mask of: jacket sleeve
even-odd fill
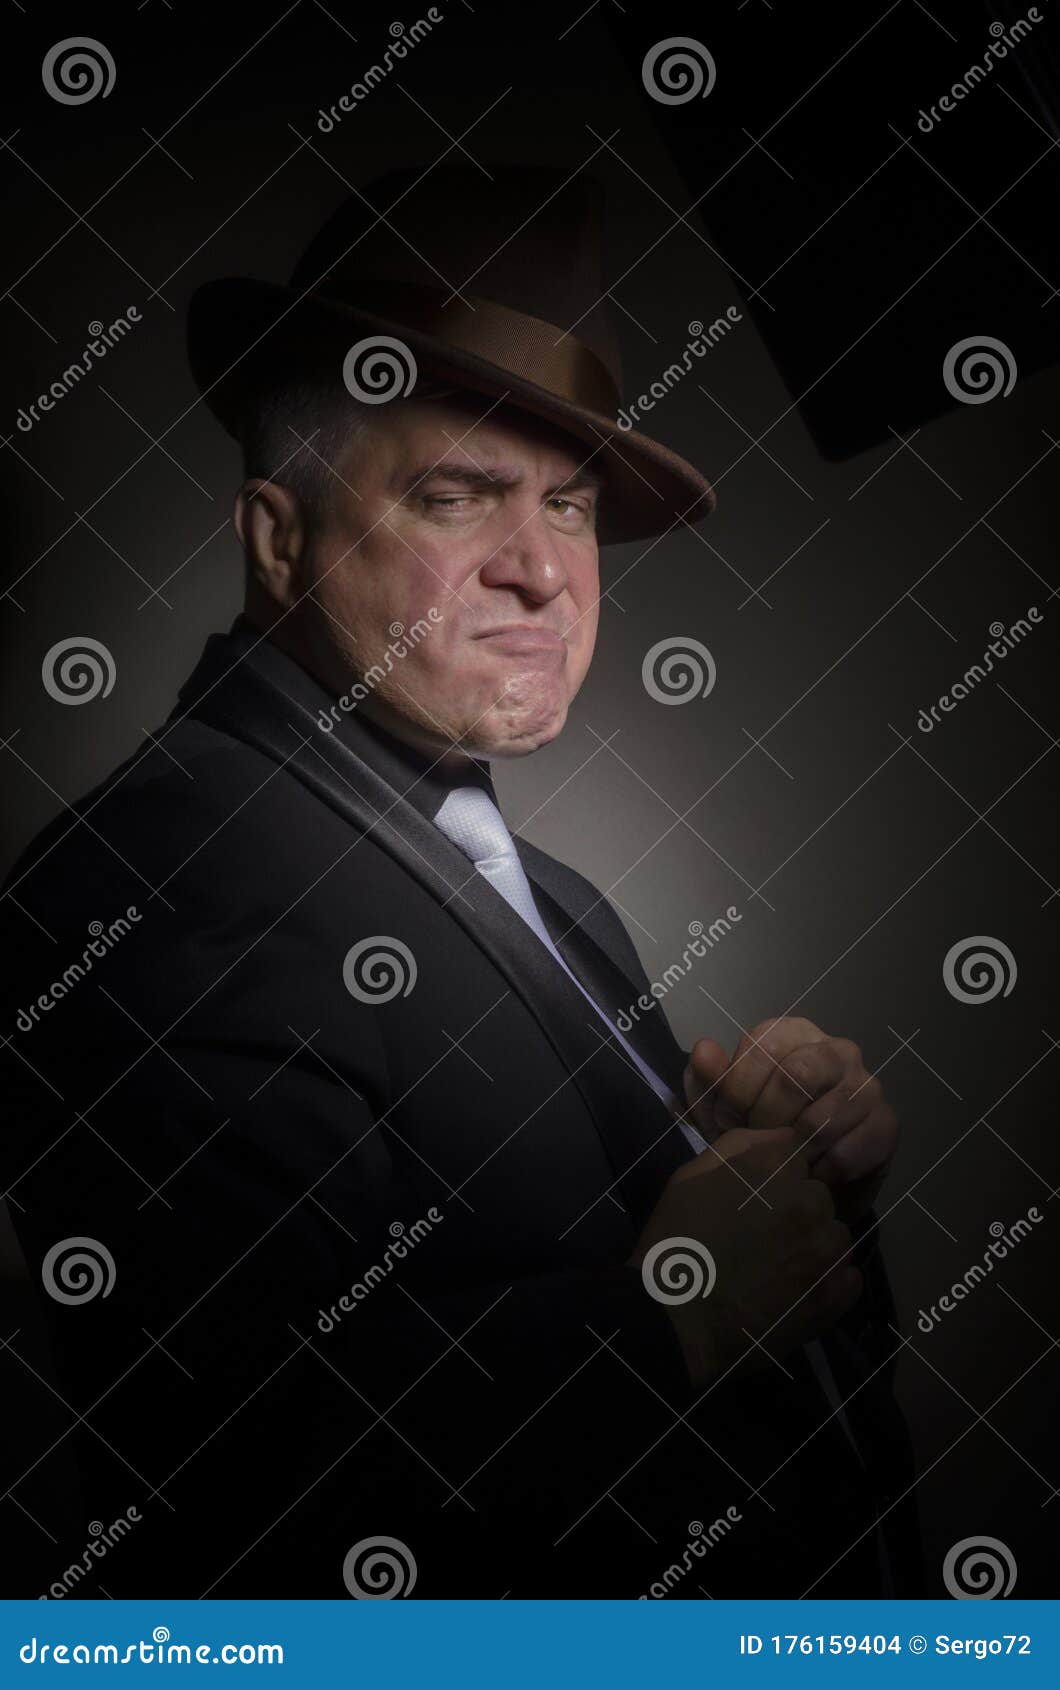
[[[498,1595],[537,1576],[579,1588],[613,1532],[610,1488],[651,1449],[691,1396],[680,1350],[667,1315],[625,1264],[532,1264],[483,1284],[472,1249],[463,1258],[447,1236],[463,1223],[458,1198],[425,1216],[378,1123],[388,1104],[386,1067],[371,1008],[351,1005],[349,1048],[341,1073],[317,1057],[308,1023],[277,1046],[251,998],[228,991],[223,973],[233,936],[188,911],[157,907],[2,1054],[10,1101],[2,1147],[4,1187],[50,1334],[58,1395],[79,1428],[86,1519],[110,1520],[134,1504],[143,1516],[121,1593],[164,1589],[180,1595],[259,1593],[273,1576],[291,1594],[343,1596],[342,1560],[353,1542],[378,1534],[403,1540],[419,1561],[425,1594]],[[5,899],[3,946],[11,956],[16,923],[22,966],[5,980],[5,1026],[73,951],[76,928],[55,920],[34,947],[26,924]],[[190,955],[206,945],[219,987],[188,1016]],[[30,1435],[24,1466],[45,1457],[48,1441]],[[492,1565],[488,1545],[510,1544],[508,1568]],[[266,977],[248,989],[270,995]]]

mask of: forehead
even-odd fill
[[[383,477],[397,476],[414,464],[420,467],[444,460],[491,473],[501,479],[533,479],[562,480],[584,471],[587,480],[602,480],[591,448],[542,420],[478,395],[434,401],[405,400],[385,409],[369,432],[378,468]]]

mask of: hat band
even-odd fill
[[[619,411],[619,389],[605,365],[590,348],[569,333],[541,319],[473,294],[449,297],[441,290],[408,281],[341,282],[312,292],[432,335],[440,342],[482,358],[521,379],[542,387],[557,397],[614,419]]]

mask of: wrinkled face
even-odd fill
[[[601,479],[593,467],[591,449],[531,417],[456,395],[451,399],[382,405],[363,436],[355,437],[338,463],[331,513],[312,550],[314,641],[328,644],[326,668],[332,677],[365,678],[372,693],[359,707],[396,732],[440,753],[455,743],[474,756],[493,757],[524,755],[556,737],[591,662],[597,629],[599,586],[595,514]]]

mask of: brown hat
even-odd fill
[[[660,534],[680,520],[698,522],[715,508],[715,495],[703,475],[675,453],[637,430],[620,427],[621,367],[613,319],[602,278],[601,243],[603,188],[596,178],[540,166],[497,167],[489,174],[470,165],[391,171],[345,199],[308,245],[286,286],[248,278],[221,278],[197,288],[188,308],[188,353],[192,371],[210,407],[231,435],[241,438],[247,408],[283,380],[311,372],[370,402],[414,394],[418,373],[494,398],[552,422],[590,447],[585,459],[608,478],[599,524],[600,544],[641,540]]]

